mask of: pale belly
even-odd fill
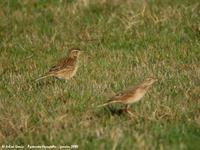
[[[69,70],[65,72],[64,70],[62,71],[66,73],[61,73],[57,74],[57,77],[60,79],[68,80],[74,76],[76,73],[78,68],[77,66],[74,70],[70,70],[69,72]]]
[[[136,93],[133,97],[127,99],[126,103],[129,104],[137,102],[142,99],[142,97],[145,95],[146,91],[145,93],[143,92],[139,93],[141,92]]]

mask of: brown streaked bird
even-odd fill
[[[125,104],[126,106],[125,111],[131,115],[133,115],[128,109],[130,105],[130,104],[134,103],[138,101],[143,97],[154,82],[158,80],[157,79],[153,77],[150,77],[148,78],[142,83],[137,86],[133,88],[131,88],[120,93],[113,97],[107,102],[103,104],[98,106],[99,107],[105,106],[110,104],[117,103]]]
[[[80,49],[76,48],[74,48],[70,50],[68,56],[62,59],[46,73],[47,74],[35,80],[37,81],[44,78],[54,76],[52,77],[56,77],[60,79],[68,80],[73,77],[76,73],[79,65],[78,64],[80,52],[81,52]]]

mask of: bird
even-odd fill
[[[64,58],[59,61],[58,62],[57,64],[50,68],[50,70],[43,76],[35,80],[36,81],[49,77],[55,77],[61,79],[68,80],[73,77],[76,73],[79,66],[79,58],[81,51],[79,48],[73,48],[69,50],[68,56]]]
[[[153,83],[158,80],[157,78],[153,77],[149,77],[147,78],[140,84],[135,87],[130,88],[119,93],[113,97],[105,103],[101,105],[100,105],[96,107],[101,107],[106,106],[110,104],[116,103],[120,103],[125,105],[125,107],[124,111],[131,115],[133,115],[128,109],[130,105],[131,104],[132,104],[141,100],[147,92]]]

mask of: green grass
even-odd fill
[[[151,0],[145,3],[139,0],[117,1],[113,0],[109,1],[70,0],[62,1],[40,1],[0,0],[0,7],[0,136],[0,143],[6,145],[66,145],[77,144],[81,150],[106,149],[184,149],[200,149],[199,143],[200,139],[200,66],[200,4],[198,0]],[[117,92],[142,82],[145,78],[153,75],[160,79],[142,100],[132,106],[135,117],[131,120],[125,115],[112,114],[107,108],[96,108],[96,106],[106,101]],[[65,82],[52,78],[48,78],[35,83],[34,80],[42,75],[58,60],[67,54],[69,48],[78,47],[84,51],[80,61],[81,65],[76,76],[71,80]],[[113,109],[121,107],[114,104]]]

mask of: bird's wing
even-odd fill
[[[61,60],[54,66],[49,70],[49,73],[55,72],[59,71],[63,69],[68,69],[66,68],[70,69],[75,65],[76,61],[75,59],[69,58],[65,59],[67,58],[65,58]]]
[[[124,100],[125,101],[129,98],[133,96],[134,92],[133,92],[135,88],[131,88],[133,89],[129,89],[121,92],[117,94],[106,102],[106,103],[103,104],[98,106],[99,107],[105,106],[113,103],[118,103],[119,101],[119,103],[123,101]]]
[[[110,99],[110,101],[119,101],[128,99],[128,98],[133,96],[134,92],[133,91],[135,90],[135,86],[134,88],[130,88],[119,93]]]

